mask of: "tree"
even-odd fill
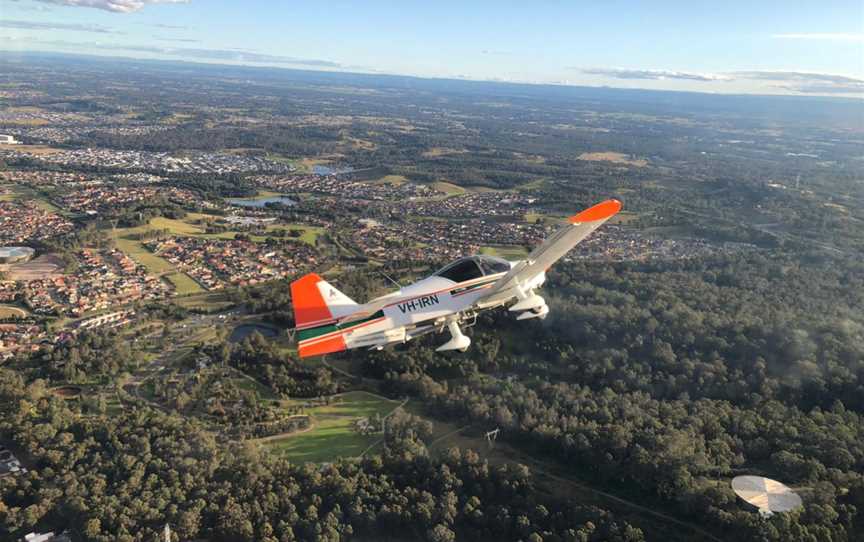
[[[445,524],[438,524],[427,533],[427,539],[431,542],[455,542],[456,536],[454,532],[449,529]]]

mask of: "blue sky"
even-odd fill
[[[863,0],[786,1],[730,0],[714,3],[673,0],[637,1],[465,1],[440,0],[434,3],[405,1],[147,0],[0,0],[0,49],[76,52],[93,54],[429,76],[719,92],[794,93],[864,96],[864,4]]]

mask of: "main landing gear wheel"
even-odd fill
[[[457,319],[451,319],[447,325],[451,335],[451,339],[447,342],[436,349],[436,351],[440,351],[457,350],[461,352],[466,352],[471,343],[471,339],[463,334],[460,327]]]

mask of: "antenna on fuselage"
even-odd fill
[[[402,288],[402,285],[388,275],[382,270],[378,269],[379,273],[382,275],[388,280],[400,289]]]

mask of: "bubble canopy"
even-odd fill
[[[489,275],[510,271],[511,265],[507,260],[491,256],[483,255],[477,255],[460,259],[438,271],[432,276],[437,276],[445,278],[457,283]]]

